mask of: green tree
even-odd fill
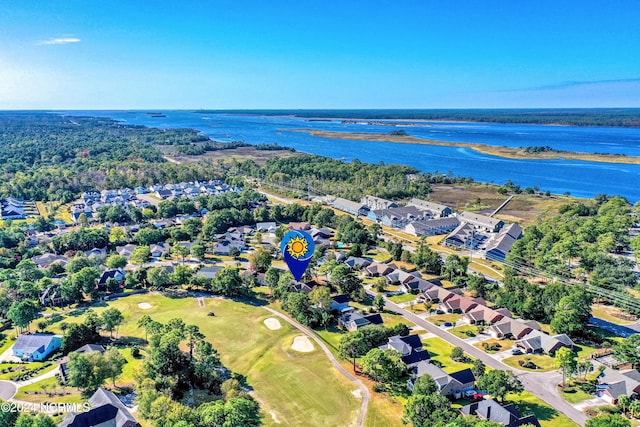
[[[382,294],[377,294],[374,299],[373,301],[373,305],[376,309],[378,312],[382,313],[384,310],[385,304],[385,300]]]
[[[248,256],[251,269],[255,271],[262,272],[266,272],[269,267],[271,266],[272,258],[270,251],[264,248],[259,248]]]
[[[178,257],[180,258],[182,263],[184,263],[185,258],[189,255],[190,251],[186,246],[180,245],[178,242],[171,247],[171,252],[173,256]]]
[[[635,334],[623,339],[617,344],[614,347],[617,359],[623,362],[632,364],[633,368],[636,369],[640,366],[640,334]]]
[[[163,288],[171,283],[171,278],[169,272],[163,267],[151,267],[147,272],[147,281],[152,287],[159,288]]]
[[[200,244],[196,244],[191,247],[191,255],[196,258],[200,260],[205,260],[206,248],[204,245]]]
[[[476,382],[478,388],[490,394],[504,402],[505,396],[509,393],[521,393],[524,389],[522,384],[518,378],[511,371],[497,370],[491,370],[478,379]]]
[[[556,367],[562,371],[563,375],[563,379],[562,386],[564,387],[566,384],[566,379],[567,373],[574,371],[577,365],[577,355],[573,351],[566,347],[563,347],[556,351],[555,358]]]
[[[150,256],[150,250],[149,246],[145,246],[141,245],[136,247],[130,257],[131,263],[140,265],[145,263],[149,260]]]
[[[347,334],[342,337],[339,344],[338,349],[339,356],[343,359],[352,359],[354,373],[356,368],[355,362],[357,357],[365,355],[369,349],[364,336],[361,331],[355,331]]]
[[[465,356],[464,351],[462,348],[458,347],[454,347],[451,352],[451,354],[450,358],[454,361],[459,362],[465,360]]]
[[[80,389],[87,393],[91,393],[103,385],[104,381],[109,377],[109,372],[108,368],[104,362],[102,354],[98,352],[80,354],[73,352],[69,354],[69,360],[67,364],[68,374],[68,383],[72,386]]]
[[[273,294],[273,290],[277,287],[280,276],[280,270],[273,267],[269,267],[266,272],[265,274],[265,278],[264,280],[266,285],[270,288]]]
[[[126,358],[119,352],[117,348],[113,347],[105,352],[103,356],[103,362],[107,371],[105,375],[112,380],[114,388],[116,385],[116,378],[122,374],[124,366],[127,362]]]
[[[172,272],[171,279],[172,283],[176,285],[181,286],[188,284],[193,276],[193,270],[189,267],[185,265],[177,265],[174,269],[173,274]]]
[[[114,307],[110,307],[105,310],[102,314],[101,318],[104,329],[110,332],[110,336],[113,337],[113,331],[117,329],[123,322],[124,318],[122,314],[118,309]]]
[[[112,227],[110,232],[109,235],[109,242],[115,245],[119,245],[125,243],[127,240],[127,235],[125,231],[122,227]]]
[[[109,268],[113,269],[124,268],[127,264],[127,260],[125,256],[117,254],[113,254],[106,258],[105,265]]]
[[[21,413],[17,418],[15,422],[15,427],[56,427],[57,425],[52,418],[47,415],[43,413],[37,414],[25,413]],[[12,424],[0,424],[0,425],[7,426],[14,425]]]
[[[410,422],[415,427],[437,427],[444,426],[449,422],[454,420],[459,415],[456,411],[452,409],[450,403],[447,398],[438,393],[434,393],[429,395],[415,394],[409,397],[404,407],[403,421],[406,423]]]
[[[83,290],[85,294],[91,296],[92,300],[96,298],[98,294],[97,288],[97,284],[100,274],[95,268],[91,267],[84,267],[79,271],[72,276],[72,281],[79,287]]]
[[[19,328],[27,328],[28,331],[30,323],[40,315],[38,305],[32,300],[23,300],[21,301],[17,301],[12,304],[7,313],[7,318],[12,321],[13,325]]]
[[[585,427],[631,427],[632,425],[630,421],[624,417],[618,414],[602,414],[591,418],[586,421]]]
[[[205,338],[205,337],[200,331],[198,326],[190,324],[185,326],[185,334],[189,348],[189,355],[191,360],[193,357],[193,350],[196,346],[197,342]]]
[[[362,368],[363,372],[370,376],[376,381],[390,383],[398,380],[406,372],[406,366],[401,358],[401,354],[394,350],[382,350],[378,348],[374,348],[362,357]]]
[[[149,328],[153,321],[151,317],[150,316],[145,314],[138,319],[137,323],[137,327],[139,328],[143,328],[145,331],[145,340],[148,341]]]
[[[438,392],[439,390],[438,386],[433,378],[429,375],[422,375],[415,380],[413,388],[413,394],[429,395]]]
[[[479,359],[474,359],[472,368],[471,368],[474,375],[476,379],[481,377],[482,376],[486,373],[486,365]]]

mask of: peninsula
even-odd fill
[[[355,132],[340,132],[309,129],[278,129],[281,131],[302,132],[318,137],[365,141],[388,142],[408,144],[420,144],[468,148],[481,153],[505,158],[530,160],[535,159],[553,160],[558,159],[590,161],[595,162],[627,164],[640,164],[640,157],[614,154],[578,152],[548,149],[539,150],[523,147],[518,148],[471,143],[442,141],[420,138],[408,135]]]

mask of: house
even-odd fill
[[[472,225],[466,223],[462,223],[452,231],[444,240],[444,245],[455,249],[467,248],[474,249],[478,246],[479,240],[477,233]]]
[[[382,351],[391,349],[399,352],[403,361],[407,366],[408,370],[412,368],[422,361],[430,360],[430,353],[424,348],[419,336],[415,335],[401,336],[397,335],[395,336],[389,337],[387,343],[379,347]]]
[[[339,313],[341,314],[346,312],[355,310],[355,308],[349,305],[350,299],[349,295],[343,294],[332,297],[332,303],[331,301],[330,311]]]
[[[411,280],[422,277],[418,271],[410,273],[400,269],[396,269],[384,276],[388,284],[400,284],[406,282],[408,279]]]
[[[350,267],[351,269],[355,269],[359,270],[365,268],[371,264],[371,261],[367,259],[359,257],[350,256],[344,263]]]
[[[517,224],[509,224],[501,229],[499,233],[491,237],[491,239],[487,242],[485,250],[485,258],[491,260],[504,261],[512,246],[522,235],[522,228]]]
[[[495,310],[485,306],[486,305],[477,305],[476,307],[462,316],[462,320],[467,323],[472,324],[492,324],[497,322],[503,319],[506,316],[498,310]],[[511,317],[510,311],[506,317]]]
[[[107,282],[110,279],[114,279],[117,281],[119,288],[124,288],[124,285],[126,273],[123,269],[113,269],[111,270],[107,270],[102,273],[99,279],[97,286],[98,290],[105,291]]]
[[[433,217],[446,217],[452,214],[452,209],[448,206],[416,198],[412,198],[407,205],[411,206],[415,206],[419,208],[430,212]]]
[[[71,412],[67,414],[58,427],[88,427],[92,426],[109,427],[134,427],[138,425],[138,422],[116,395],[109,391],[100,387],[89,399],[89,404],[90,410],[82,412]]]
[[[411,377],[407,382],[407,388],[412,392],[416,380],[423,375],[428,375],[433,378],[437,385],[439,393],[444,396],[449,396],[469,390],[473,389],[475,381],[475,377],[470,368],[465,369],[449,374],[445,372],[437,366],[427,361],[421,361],[413,368]]]
[[[369,195],[365,195],[361,201],[361,203],[367,206],[371,210],[386,209],[393,208],[397,208],[398,204],[394,202],[378,197]]]
[[[520,339],[534,330],[532,326],[525,322],[509,318],[505,318],[500,321],[490,326],[487,330],[492,337],[497,339],[506,338]]]
[[[426,291],[437,285],[433,283],[422,278],[411,275],[405,279],[400,283],[400,290],[406,293],[410,293],[417,294]]]
[[[84,252],[84,253],[87,258],[94,257],[102,257],[106,256],[107,252],[105,248],[94,248],[92,249]]]
[[[129,258],[134,251],[136,247],[136,245],[132,244],[126,244],[128,245],[120,246],[116,247],[116,251],[118,254],[126,257]]]
[[[640,373],[635,369],[620,371],[609,368],[606,368],[598,379],[598,383],[595,394],[614,406],[620,396],[625,395],[634,398],[640,396]]]
[[[435,286],[423,292],[425,299],[431,302],[444,302],[449,299],[453,297],[458,294],[446,289],[439,286]]]
[[[302,231],[310,230],[311,228],[310,224],[307,222],[289,222],[288,226],[290,230],[304,230]]]
[[[166,243],[157,243],[159,244],[154,244],[150,245],[150,254],[152,259],[156,259],[156,260],[170,253],[170,248],[168,244]]]
[[[62,266],[66,265],[68,261],[68,258],[64,256],[51,253],[46,253],[46,254],[35,256],[30,259],[40,268],[44,268],[48,267],[53,264],[58,264]]]
[[[563,347],[573,348],[574,342],[565,334],[560,334],[552,336],[538,330],[533,330],[525,336],[516,341],[516,345],[524,350],[528,353],[544,353],[552,355],[560,348]]]
[[[469,224],[475,227],[483,230],[489,232],[497,232],[504,226],[504,222],[496,218],[491,217],[471,212],[466,211],[458,215],[458,219],[463,223]]]
[[[405,226],[404,230],[408,233],[417,236],[430,236],[450,233],[460,225],[460,221],[455,217],[444,217],[446,218],[428,219],[411,222]]]
[[[74,353],[85,354],[89,353],[98,352],[103,354],[106,350],[102,345],[96,344],[87,344],[74,351]],[[68,371],[67,367],[68,357],[65,357],[59,366],[58,370],[60,377],[61,383],[66,384],[68,380]]]
[[[364,268],[365,274],[370,277],[378,277],[385,276],[391,273],[396,269],[390,265],[382,263],[374,262]]]
[[[475,415],[481,419],[494,422],[502,425],[506,427],[517,427],[525,425],[530,425],[540,427],[540,424],[536,416],[532,414],[524,417],[520,415],[516,407],[512,404],[502,406],[492,398],[491,400],[484,400],[464,406],[460,410],[463,415]]]
[[[375,222],[381,223],[386,226],[398,228],[402,228],[409,222],[420,220],[425,218],[425,212],[414,206],[405,206],[407,207],[402,207],[379,209],[369,211],[367,218]]]
[[[255,227],[258,232],[265,232],[274,233],[277,227],[276,222],[258,222],[260,223],[256,223]]]
[[[356,216],[366,216],[370,209],[365,203],[360,203],[341,198],[335,198],[331,204],[335,209],[352,214]]]
[[[23,360],[30,361],[43,361],[49,355],[60,347],[62,342],[62,335],[42,334],[31,334],[25,335],[23,334],[18,337],[12,348],[13,356],[17,357]]]
[[[355,311],[346,311],[338,320],[338,326],[343,328],[349,331],[354,331],[362,327],[372,324],[378,325],[383,324],[383,320],[380,314],[363,315]]]
[[[215,277],[219,271],[223,269],[223,267],[219,266],[205,266],[201,268],[200,268],[196,274],[196,276],[204,277],[210,279],[216,278]]]
[[[217,243],[213,248],[213,252],[218,255],[229,256],[232,248],[236,248],[241,252],[245,246],[244,241],[235,240],[233,241],[225,240]]]
[[[173,195],[171,190],[163,189],[158,189],[155,193],[156,197],[165,200],[169,198]]]
[[[474,309],[479,305],[484,305],[486,302],[481,298],[474,298],[466,296],[456,295],[450,298],[440,304],[440,309],[448,313],[466,313]]]
[[[44,289],[39,298],[40,303],[44,306],[50,305],[60,305],[65,301],[60,291],[60,285],[55,284]]]

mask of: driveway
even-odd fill
[[[513,368],[503,363],[499,360],[450,333],[422,319],[392,302],[385,300],[385,308],[398,313],[411,322],[416,324],[453,345],[460,347],[470,356],[481,361],[493,369],[510,370],[520,379],[525,389],[533,394],[581,426],[586,423],[588,417],[562,398],[557,391],[556,387],[561,381],[562,375],[557,372],[533,373]],[[368,294],[374,296],[373,292]]]
[[[0,397],[1,399],[6,401],[10,399],[16,394],[17,390],[15,383],[8,381],[1,380],[0,383]]]

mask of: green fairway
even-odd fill
[[[301,333],[280,319],[281,329],[269,330],[263,322],[270,315],[263,308],[241,302],[205,297],[205,305],[200,307],[196,298],[171,298],[158,294],[143,294],[120,299],[108,303],[108,307],[116,307],[123,313],[125,320],[118,333],[123,336],[145,337],[144,331],[137,328],[136,322],[144,314],[150,315],[154,320],[165,322],[172,318],[181,318],[185,323],[198,325],[201,331],[220,353],[222,362],[232,370],[246,375],[248,385],[254,389],[265,413],[264,425],[276,425],[276,418],[282,426],[325,426],[348,425],[357,417],[360,401],[351,392],[357,389],[333,367],[324,353],[320,351],[314,342],[314,352],[302,353],[290,349],[293,338]],[[63,320],[68,323],[82,321],[85,314]],[[151,309],[140,309],[139,303],[151,304]],[[107,304],[93,309],[99,314],[106,308]],[[119,383],[124,383],[130,374],[126,371]],[[206,316],[210,311],[215,313],[214,317]]]

